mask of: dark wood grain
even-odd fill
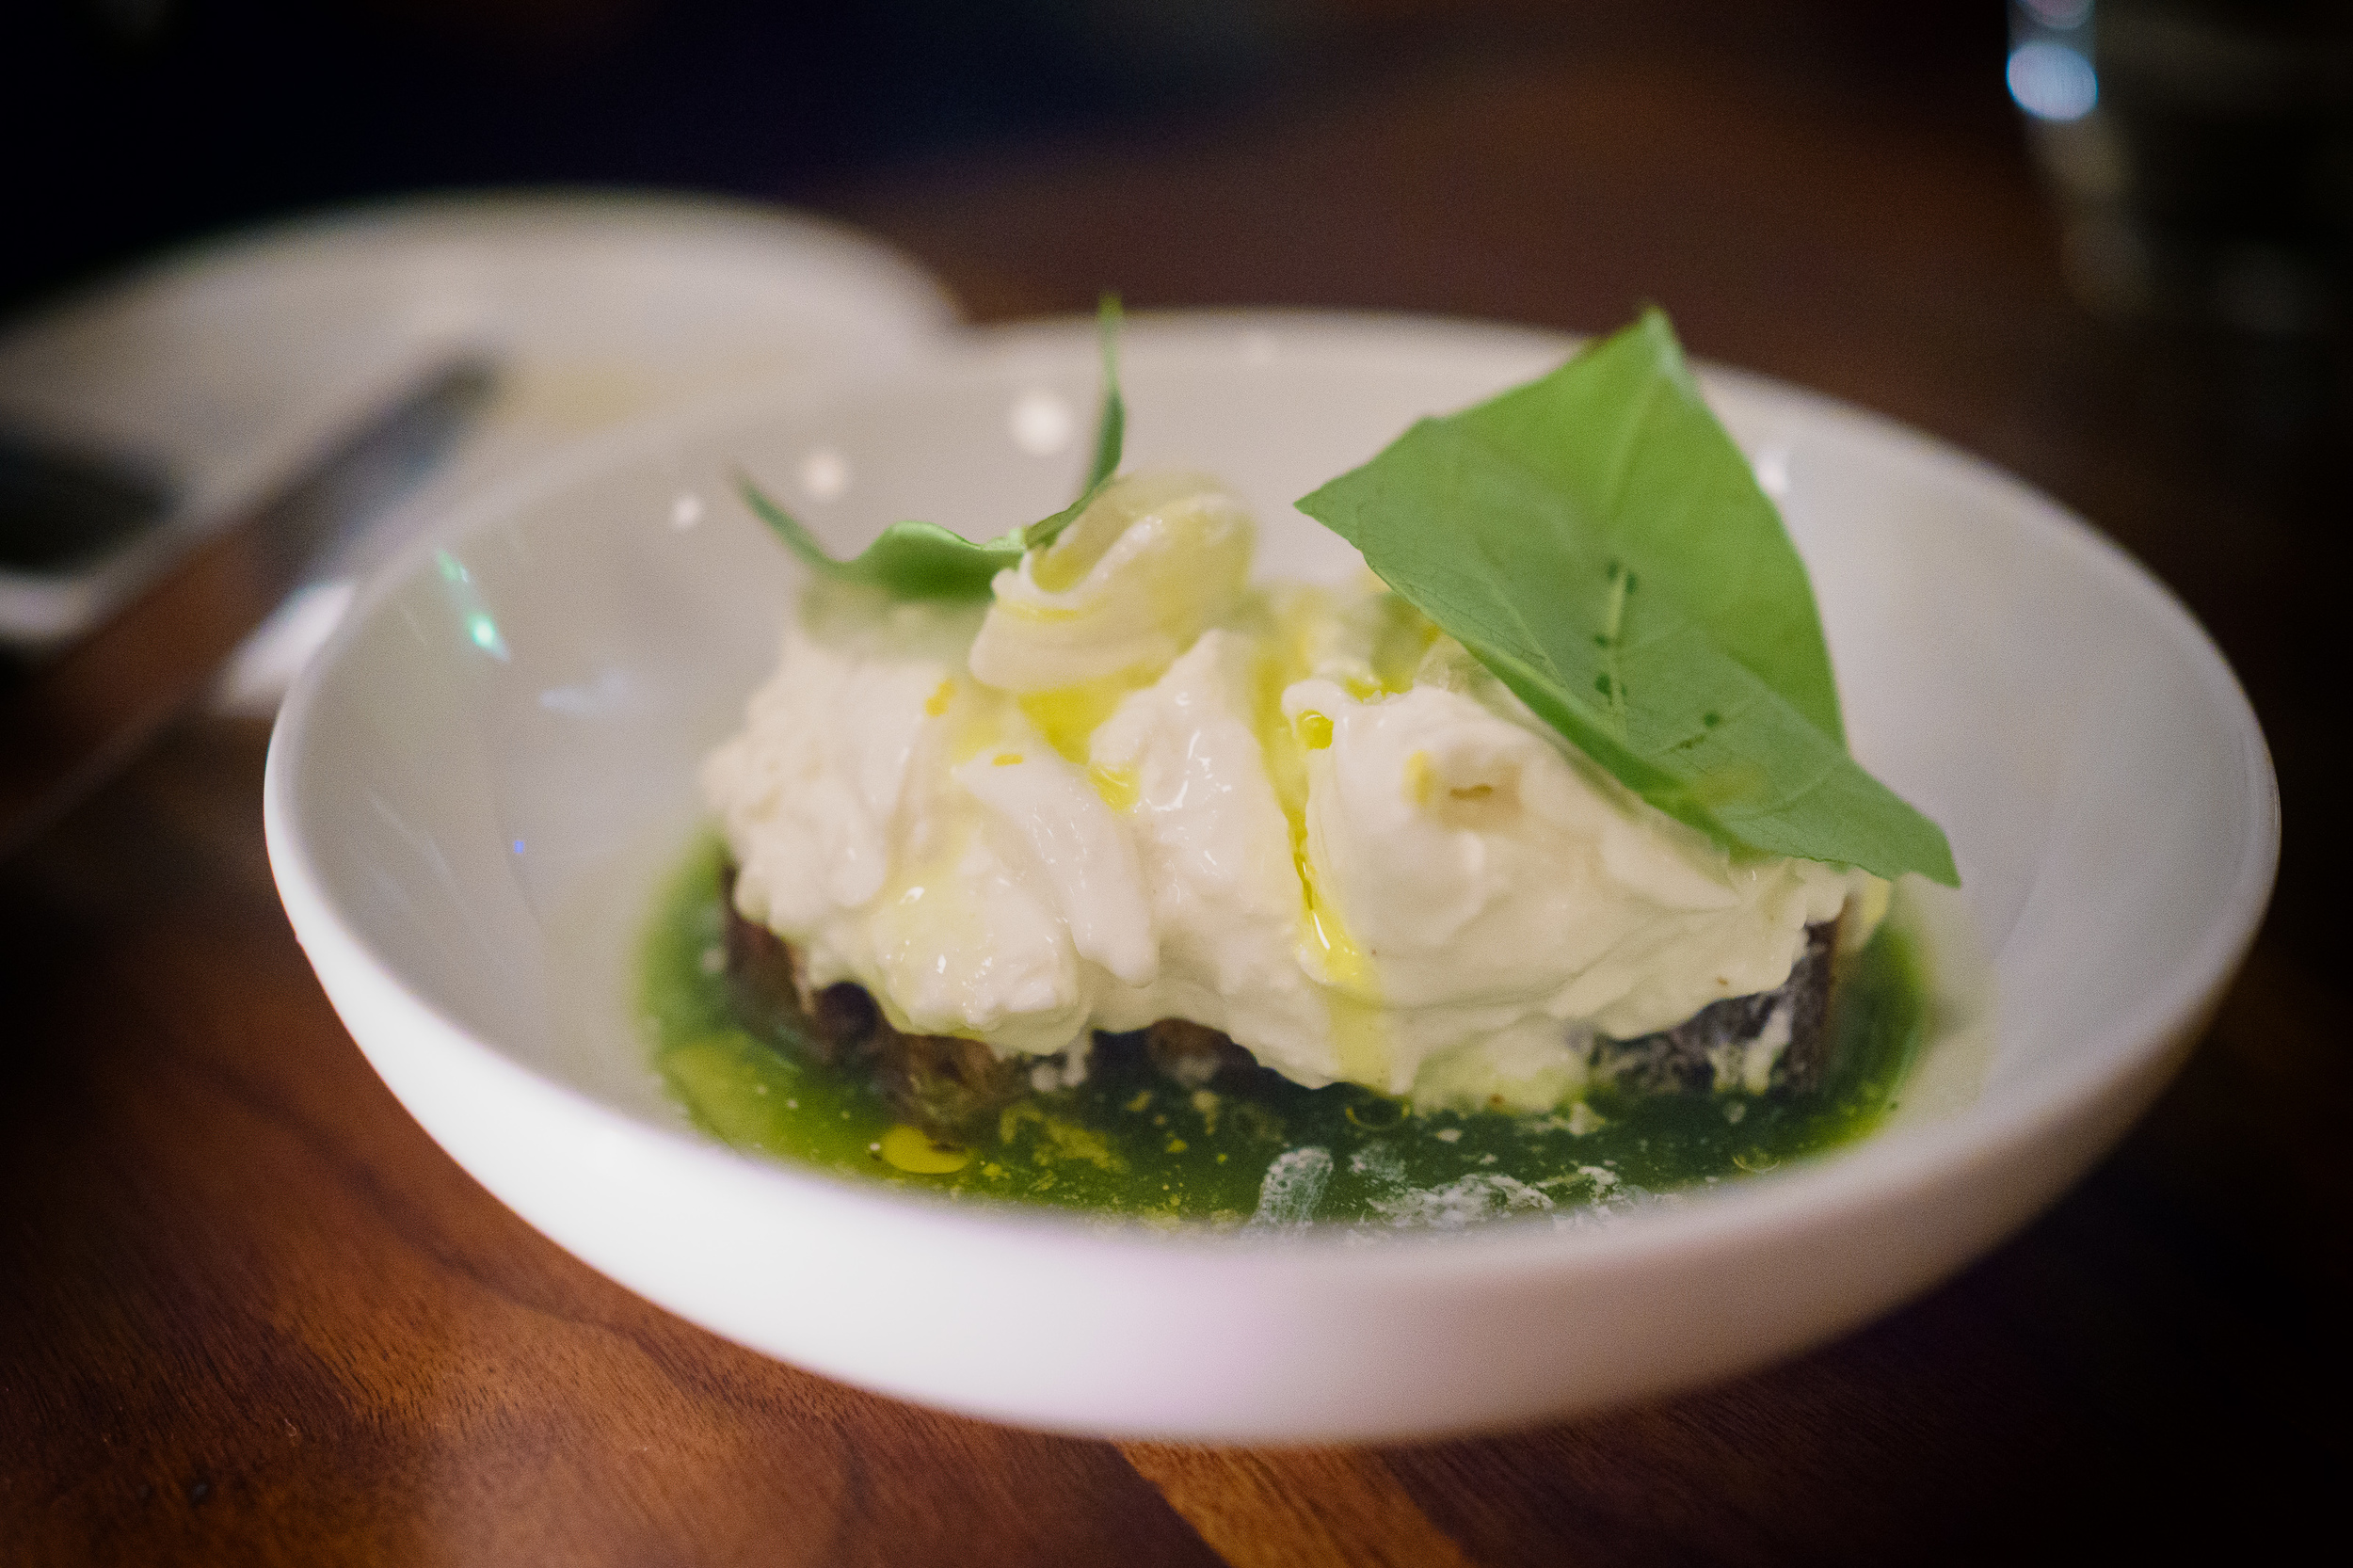
[[[343,1034],[278,912],[254,819],[263,736],[252,727],[216,726],[178,739],[51,839],[6,885],[9,1100],[0,1177],[9,1203],[0,1240],[0,1561],[904,1562],[1215,1559],[1109,1446],[1023,1434],[861,1396],[715,1341],[611,1286],[537,1237],[451,1164],[401,1112]]]
[[[1252,1451],[1176,1445],[1128,1444],[1121,1449],[1139,1473],[1150,1480],[1234,1568],[1305,1568],[1340,1562],[1358,1568],[1453,1568],[1471,1561],[1450,1537],[1435,1527],[1376,1452],[1337,1448]]]
[[[1109,282],[1138,303],[1299,303],[1448,311],[1593,329],[1657,297],[1702,353],[1803,381],[1920,424],[2051,488],[2153,563],[2209,624],[2248,681],[2281,764],[2290,833],[2281,901],[2206,1044],[2152,1116],[2053,1212],[1945,1288],[1861,1333],[1764,1373],[1673,1401],[1525,1434],[1397,1449],[1268,1454],[1056,1440],[934,1415],[845,1389],[726,1345],[634,1300],[537,1238],[441,1157],[376,1082],[326,1006],[274,903],[258,831],[259,730],[190,725],[0,874],[0,1562],[721,1563],[1889,1561],[2134,1549],[2223,1530],[2247,1553],[2326,1517],[2346,1466],[2348,1001],[2332,909],[2345,865],[2324,826],[2336,792],[2333,536],[2345,505],[2323,482],[2345,440],[2342,399],[2268,415],[2256,359],[2104,328],[2069,305],[2025,154],[1997,93],[1916,98],[1713,53],[1627,48],[1461,56],[1176,136],[966,159],[821,192],[824,204],[908,246],[987,318],[1084,307]]]

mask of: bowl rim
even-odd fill
[[[430,556],[547,495],[644,462],[733,421],[804,415],[906,384],[990,376],[1024,353],[1093,359],[1095,322],[1074,315],[960,329],[907,366],[814,384],[800,376],[664,411],[552,457],[451,508],[372,576],[336,632],[294,685],[272,730],[263,786],[265,834],[273,874],[298,938],[314,964],[366,977],[372,1001],[406,1014],[405,1040],[431,1040],[447,1062],[539,1098],[552,1115],[579,1122],[712,1180],[753,1184],[768,1202],[819,1206],[853,1219],[939,1235],[1240,1265],[1251,1259],[1402,1279],[1437,1272],[1495,1280],[1604,1270],[1795,1226],[1839,1225],[2015,1155],[2123,1092],[2137,1076],[2158,1070],[2150,1094],[2187,1052],[2188,1037],[2252,942],[2276,877],[2281,824],[2276,776],[2253,709],[2220,651],[2177,596],[2119,545],[2039,488],[1942,440],[1838,399],[1757,374],[1694,360],[1703,387],[1781,408],[1929,465],[1999,500],[2012,520],[2132,599],[2189,661],[2203,694],[2233,729],[2235,762],[2257,809],[2237,826],[2237,862],[2183,964],[2039,1076],[2039,1094],[1991,1108],[1979,1100],[1937,1122],[1899,1128],[1772,1173],[1643,1206],[1642,1212],[1569,1227],[1539,1218],[1502,1220],[1454,1231],[1382,1232],[1382,1245],[1366,1246],[1354,1226],[1257,1231],[1159,1226],[1117,1217],[1012,1203],[961,1204],[918,1191],[897,1191],[740,1152],[686,1128],[658,1126],[512,1057],[443,1012],[370,951],[322,880],[299,807],[306,747],[321,689],[377,611]],[[1500,322],[1377,312],[1250,310],[1139,312],[1127,318],[1123,362],[1265,332],[1325,354],[1351,341],[1385,353],[1474,341],[1572,353],[1581,336]]]

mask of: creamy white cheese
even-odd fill
[[[702,779],[738,865],[737,906],[799,948],[809,985],[856,980],[904,1031],[977,1037],[1005,1054],[1083,1053],[1089,1035],[1179,1016],[1226,1032],[1267,1065],[1310,1086],[1343,1079],[1430,1103],[1547,1109],[1577,1098],[1594,1035],[1627,1038],[1677,1024],[1711,1000],[1779,987],[1802,950],[1806,924],[1833,917],[1870,879],[1814,861],[1736,857],[1638,799],[1565,744],[1457,646],[1369,578],[1351,591],[1247,586],[1253,527],[1240,503],[1195,474],[1149,474],[1119,481],[1050,548],[1000,575],[985,610],[899,603],[835,584],[812,588],[773,680],[751,699],[745,728],[707,760]]]

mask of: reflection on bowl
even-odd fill
[[[380,579],[288,705],[273,744],[265,800],[271,852],[288,911],[333,1001],[387,1082],[451,1154],[536,1226],[627,1286],[730,1337],[853,1383],[984,1415],[1066,1430],[1240,1440],[1396,1437],[1523,1421],[1723,1376],[1846,1328],[1936,1282],[2033,1214],[2118,1135],[2176,1066],[2254,928],[2277,858],[2277,805],[2262,739],[2228,669],[2180,607],[2138,568],[2045,499],[1922,438],[1784,387],[1719,374],[1708,391],[1779,496],[1816,581],[1858,755],[1951,833],[1992,975],[1991,1055],[1946,1052],[1947,1091],[1850,1151],[1594,1227],[1521,1222],[1363,1246],[1335,1237],[1168,1234],[914,1199],[739,1156],[695,1135],[657,1086],[632,1013],[633,943],[699,818],[693,769],[771,665],[795,569],[727,492],[738,464],[790,484],[808,522],[839,549],[908,515],[986,537],[1066,498],[1096,373],[1091,331],[1079,323],[990,332],[895,381],[749,398],[687,427],[648,427],[453,515]],[[1266,575],[1332,578],[1353,568],[1352,552],[1288,504],[1405,426],[1549,368],[1570,345],[1538,333],[1434,322],[1253,313],[1144,320],[1124,347],[1133,462],[1211,468],[1257,509]]]

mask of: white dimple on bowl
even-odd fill
[[[980,538],[1064,503],[1087,444],[1036,440],[1035,408],[1093,406],[1092,331],[1077,323],[988,332],[896,382],[750,397],[688,426],[650,428],[481,499],[384,573],[287,704],[272,745],[264,805],[273,863],[293,923],[339,1012],[392,1090],[455,1159],[536,1226],[628,1287],[730,1337],[849,1382],[965,1411],[1067,1431],[1251,1441],[1403,1437],[1521,1422],[1668,1390],[1759,1364],[1854,1325],[1951,1273],[2045,1205],[2111,1143],[2176,1067],[2255,928],[2277,860],[2278,808],[2266,752],[2244,696],[2203,632],[2143,570],[2042,496],[1927,439],[1805,393],[1729,373],[1706,380],[1725,422],[1769,464],[1820,599],[1858,755],[1951,832],[1999,1005],[1981,1093],[1825,1160],[1596,1226],[1529,1221],[1355,1246],[1323,1236],[1166,1235],[1041,1213],[920,1201],[742,1157],[696,1136],[655,1085],[632,1013],[630,961],[662,878],[698,821],[693,770],[771,666],[796,571],[728,491],[738,464],[798,502],[820,535],[848,550],[895,517],[928,517]],[[1416,416],[1455,408],[1558,362],[1565,339],[1464,324],[1264,313],[1136,321],[1123,345],[1133,464],[1178,461],[1220,473],[1257,507],[1268,574],[1335,576],[1353,554],[1288,503],[1376,450]]]

